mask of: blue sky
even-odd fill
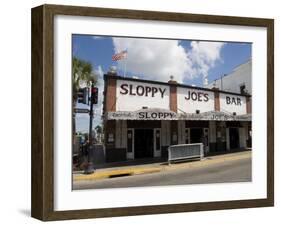
[[[123,76],[126,63],[126,76],[130,77],[135,76],[145,79],[167,82],[172,74],[179,83],[199,86],[203,86],[203,81],[207,80],[210,82],[221,77],[224,74],[228,74],[237,66],[251,59],[252,46],[250,43],[218,42],[199,41],[189,40],[165,40],[153,39],[100,36],[84,35],[72,35],[72,43],[73,55],[79,58],[90,62],[95,70],[95,74],[99,77],[99,84],[100,94],[102,94],[103,84],[103,74],[107,72],[110,66],[117,66],[118,74]],[[77,129],[83,131],[88,131],[88,116],[77,114]],[[112,55],[126,49],[128,54],[126,59],[116,62],[112,61]],[[94,126],[101,124],[101,103],[96,108],[96,117],[94,121]],[[79,105],[79,107],[87,107],[85,106]]]

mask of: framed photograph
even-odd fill
[[[32,9],[32,209],[32,217],[45,221],[137,215],[274,206],[274,20],[268,19],[175,13],[52,5],[43,5]]]

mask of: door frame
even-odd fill
[[[190,144],[190,127],[186,128],[185,128],[185,144]],[[188,139],[188,142],[186,142],[187,141]]]
[[[135,141],[134,136],[135,133],[134,128],[128,128],[127,131],[127,135],[126,133],[127,137],[127,141],[128,139],[128,131],[132,131],[132,152],[128,152],[128,141],[127,143],[126,154],[126,158],[129,159],[135,159],[135,155],[134,144],[134,139]]]
[[[210,143],[209,140],[210,139],[209,134],[209,128],[205,127],[204,129],[203,127],[203,135],[204,137],[207,136],[207,140],[206,144],[204,148],[205,148],[205,152],[209,152],[209,146],[210,148],[209,143]]]
[[[161,128],[154,128],[153,131],[153,147],[154,145],[153,150],[153,157],[161,157]],[[160,148],[158,151],[156,148],[156,140],[157,136],[156,138],[156,132],[159,131],[160,147]]]

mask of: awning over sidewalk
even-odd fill
[[[105,116],[107,120],[185,120],[220,121],[252,121],[252,114],[236,115],[225,112],[212,111],[200,113],[177,113],[165,109],[153,108],[149,109],[143,109],[136,111],[126,111],[108,112]]]

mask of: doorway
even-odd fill
[[[134,149],[135,153],[135,158],[148,158],[153,157],[153,149],[154,145],[153,140],[154,136],[153,135],[153,129],[135,129]]]
[[[240,148],[239,147],[239,132],[238,128],[229,128],[229,139],[230,149]]]
[[[200,143],[202,142],[203,134],[203,129],[201,128],[190,128],[190,143]]]

